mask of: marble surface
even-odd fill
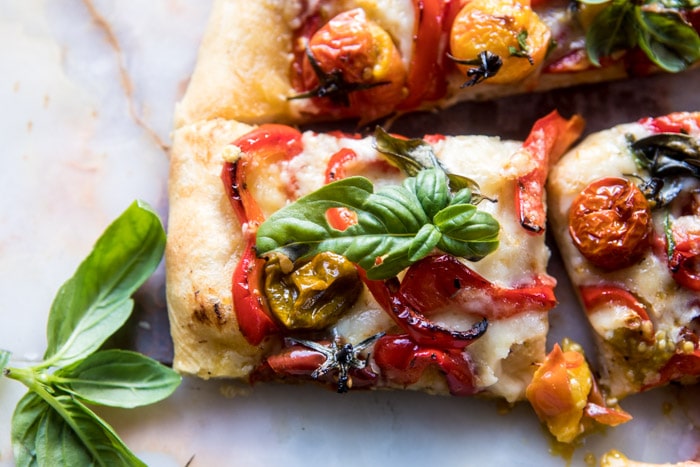
[[[39,359],[45,349],[45,321],[56,289],[70,276],[104,228],[136,197],[149,201],[167,222],[166,180],[173,107],[186,86],[209,10],[209,3],[196,0],[3,0],[0,4],[0,139],[3,143],[0,195],[0,347],[13,352],[11,364],[19,366]],[[490,401],[380,392],[357,392],[342,396],[314,387],[258,386],[252,389],[227,382],[187,380],[171,399],[144,409],[101,411],[132,448],[150,464],[167,466],[278,465],[296,466],[385,464],[482,465],[584,465],[614,447],[636,459],[658,462],[700,457],[700,397],[696,388],[668,388],[625,400],[622,406],[635,415],[633,423],[588,437],[570,454],[554,450],[528,406],[521,405],[507,411]],[[633,82],[583,87],[489,103],[468,104],[440,114],[425,113],[399,119],[392,129],[416,136],[429,132],[498,134],[511,138],[524,138],[531,121],[557,107],[564,115],[579,111],[588,121],[588,132],[648,115],[700,108],[699,70],[679,76],[659,76]],[[167,362],[170,354],[162,291],[162,270],[139,296],[140,307],[128,328],[118,336],[119,342]],[[13,465],[9,432],[12,409],[25,390],[20,384],[0,379],[0,467]],[[570,334],[586,339],[568,284],[562,279],[557,292],[562,303],[552,313],[553,340]],[[555,257],[552,272],[561,277],[561,267]]]

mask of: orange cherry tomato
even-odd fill
[[[482,52],[488,51],[499,56],[503,63],[499,71],[493,76],[487,82],[505,84],[521,81],[536,69],[543,61],[550,42],[551,33],[548,27],[531,8],[529,0],[471,0],[460,10],[455,19],[451,30],[450,45],[452,55],[459,60],[473,60]],[[460,69],[466,73],[469,68],[460,64]],[[524,40],[524,48],[520,45]]]
[[[643,256],[650,245],[650,235],[652,227],[652,219],[649,204],[643,194],[635,184],[623,178],[607,177],[590,183],[575,199],[569,211],[569,233],[574,243],[583,256],[596,266],[609,270],[619,269],[633,264]]]
[[[304,57],[302,67],[304,90],[312,90],[324,85],[323,79],[318,76],[318,68],[331,80],[331,85],[317,94],[317,105],[334,109],[338,116],[360,116],[367,122],[389,113],[405,98],[407,92],[405,85],[407,71],[400,54],[390,35],[378,25],[367,18],[363,9],[353,9],[339,14],[314,33],[308,44],[308,50],[318,66],[316,69],[308,55]]]

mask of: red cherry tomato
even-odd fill
[[[648,202],[641,191],[630,181],[623,178],[609,177],[595,181],[587,186],[575,199],[569,211],[569,232],[574,243],[583,256],[596,266],[608,270],[620,269],[629,266],[639,260],[650,246],[650,235],[652,227],[651,211]]]

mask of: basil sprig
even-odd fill
[[[471,190],[465,187],[453,194],[449,188],[447,176],[440,168],[422,169],[413,177],[408,177],[402,184],[383,187],[375,192],[372,182],[363,177],[351,177],[331,183],[283,208],[268,218],[257,230],[256,249],[260,256],[272,252],[284,255],[292,261],[309,257],[324,251],[330,251],[344,256],[364,269],[370,279],[386,279],[394,276],[411,264],[426,256],[435,248],[451,254],[479,260],[497,248],[499,224],[491,215],[478,209],[471,201]],[[344,208],[353,212],[358,221],[344,230],[333,228],[328,222],[327,211],[333,208]]]
[[[147,204],[136,201],[107,228],[76,272],[60,289],[51,307],[47,328],[48,347],[43,361],[31,367],[15,368],[7,367],[11,353],[0,350],[0,366],[4,375],[24,383],[30,389],[17,405],[12,418],[12,441],[16,465],[77,465],[124,466],[145,465],[128,448],[109,425],[85,404],[130,408],[155,403],[170,395],[180,383],[181,377],[175,372],[150,358],[135,352],[119,350],[98,350],[106,340],[126,322],[133,309],[132,295],[154,271],[162,259],[165,242],[165,232],[156,213]]]
[[[586,48],[589,59],[594,65],[600,66],[600,58],[610,56],[617,52],[631,49],[637,46],[648,56],[651,61],[665,71],[678,72],[686,69],[700,58],[700,37],[693,27],[685,21],[678,12],[666,5],[671,3],[654,0],[639,1],[621,0],[612,0],[594,19],[586,36]],[[580,0],[586,3],[602,3],[596,0]]]

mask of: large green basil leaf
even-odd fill
[[[350,177],[327,185],[276,212],[260,226],[257,233],[256,250],[260,256],[274,251],[295,261],[327,250],[342,255],[363,268],[370,279],[385,279],[394,276],[414,262],[429,254],[435,245],[443,245],[445,252],[452,254],[468,251],[470,258],[479,259],[492,251],[497,245],[498,223],[489,214],[477,211],[475,206],[466,204],[451,204],[444,172],[439,169],[427,169],[420,172],[419,176],[407,178],[401,186],[387,186],[374,193],[372,183],[364,177]],[[357,222],[344,230],[333,229],[327,218],[327,211],[334,208],[343,208],[354,212]],[[495,225],[496,241],[492,238]],[[439,226],[433,218],[439,219]]]
[[[171,369],[146,356],[135,352],[120,350],[107,350],[94,353],[84,360],[56,372],[57,386],[85,401],[96,404],[117,407],[130,408],[155,403],[171,395],[181,382],[181,376]]]
[[[615,52],[628,49],[634,46],[636,40],[634,28],[634,2],[626,0],[614,0],[611,4],[603,9],[595,18],[586,34],[586,49],[589,60],[596,66],[600,66],[600,58],[609,57]]]
[[[639,46],[654,63],[664,70],[671,72],[678,72],[684,70],[700,58],[700,37],[693,27],[685,22],[678,13],[669,11],[663,12],[650,11],[640,8],[635,8],[635,12],[637,24],[637,42]]]
[[[94,351],[126,321],[133,307],[130,297],[153,272],[161,261],[165,243],[165,233],[157,214],[145,203],[136,201],[122,215],[109,226],[98,240],[89,256],[81,263],[76,272],[60,289],[52,305],[47,326],[48,345],[45,355],[45,366],[62,366],[78,361]]]

